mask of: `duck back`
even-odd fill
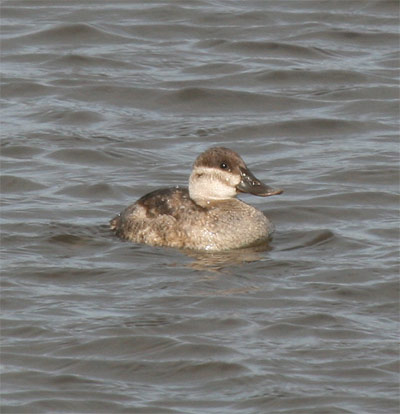
[[[210,202],[203,206],[199,205],[190,198],[188,189],[183,187],[170,188],[157,190],[142,197],[135,203],[124,210],[110,222],[112,228],[119,237],[136,242],[159,246],[218,251],[242,247],[259,243],[267,239],[272,231],[272,225],[262,213],[253,207],[237,199]]]

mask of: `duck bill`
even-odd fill
[[[246,168],[241,169],[241,181],[236,187],[239,192],[249,193],[254,195],[264,197],[280,194],[284,191],[280,189],[274,189],[270,187],[263,183],[259,180]]]

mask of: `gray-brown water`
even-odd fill
[[[398,159],[399,68],[398,1],[89,1],[2,1],[2,155],[2,331],[2,413],[283,413],[326,414],[397,413],[399,408]],[[244,200],[263,210],[276,225],[276,232],[268,250],[247,249],[228,254],[195,254],[122,242],[107,229],[109,219],[143,194],[160,187],[186,183],[195,157],[210,145],[224,145],[239,152],[256,175],[272,186],[284,188],[285,194],[267,199],[245,196]]]

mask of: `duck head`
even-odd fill
[[[226,200],[234,197],[240,192],[249,193],[254,195],[263,197],[281,194],[284,190],[277,189],[273,189],[256,178],[247,167],[243,160],[237,153],[230,149],[222,147],[212,147],[199,155],[194,164],[193,168],[189,181],[189,193],[191,198],[197,202],[205,202],[213,200]]]

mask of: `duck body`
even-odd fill
[[[201,154],[195,162],[189,183],[189,188],[177,187],[157,190],[145,195],[114,218],[110,223],[117,236],[135,242],[158,246],[211,251],[222,251],[259,244],[269,239],[273,231],[273,225],[261,211],[235,197],[238,192],[250,192],[256,195],[264,196],[282,193],[282,190],[273,190],[254,177],[237,153],[226,148],[214,147]]]
[[[235,199],[212,202],[205,206],[201,206],[191,199],[187,188],[177,187],[157,190],[146,195],[125,210],[113,220],[111,225],[119,237],[132,241],[153,245],[202,250],[222,251],[260,243],[268,239],[273,230],[273,226],[262,212],[239,200]]]

